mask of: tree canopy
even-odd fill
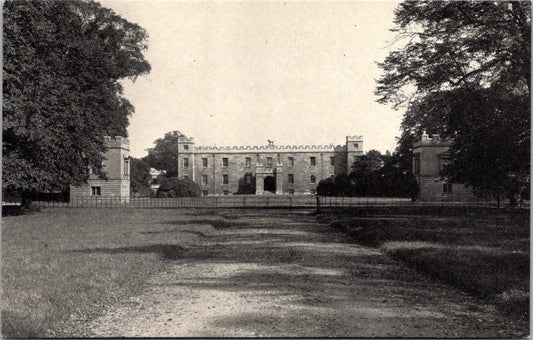
[[[130,166],[130,183],[132,194],[136,195],[140,195],[148,193],[148,196],[151,191],[151,187],[152,177],[150,173],[150,167],[144,160],[131,157]]]
[[[317,187],[317,194],[327,196],[364,196],[387,197],[413,197],[417,194],[416,186],[416,182],[411,170],[410,161],[408,167],[402,163],[403,159],[399,152],[394,152],[392,155],[388,153],[382,155],[378,150],[371,150],[359,157],[352,166],[352,171],[349,175],[341,174],[320,181]]]
[[[3,189],[30,190],[54,190],[63,189],[70,184],[80,184],[85,182],[88,176],[87,170],[89,166],[99,172],[105,148],[103,136],[127,136],[128,119],[135,109],[122,95],[122,87],[119,81],[124,78],[133,79],[149,72],[151,67],[142,54],[146,48],[147,34],[141,27],[125,20],[112,11],[90,0],[60,1],[4,1],[3,8],[3,156],[2,163]]]
[[[178,138],[184,136],[180,131],[172,131],[165,134],[163,138],[159,138],[154,142],[155,146],[152,148],[148,149],[148,154],[144,159],[149,165],[159,170],[165,170],[167,174],[167,177],[178,177]]]
[[[400,148],[404,153],[423,132],[436,133],[453,138],[455,142],[450,151],[451,159],[450,165],[444,170],[443,175],[453,181],[490,189],[504,190],[511,194],[517,181],[529,182],[530,156],[530,94],[531,14],[530,1],[405,1],[395,10],[395,22],[398,42],[405,41],[404,46],[394,51],[379,66],[385,71],[377,83],[376,93],[379,97],[378,102],[392,104],[394,108],[405,107]]]

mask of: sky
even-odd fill
[[[378,104],[373,92],[381,72],[376,63],[383,61],[393,47],[393,12],[398,3],[393,1],[313,1],[307,2],[285,1],[210,1],[100,0],[101,4],[130,21],[138,24],[147,31],[149,38],[145,56],[152,68],[150,74],[138,78],[135,82],[124,80],[124,96],[136,107],[128,129],[132,157],[143,157],[156,139],[175,129],[190,137],[194,137],[196,145],[266,145],[269,138],[277,145],[305,145],[344,144],[347,135],[363,135],[365,150],[394,151],[403,112],[394,110],[388,105]]]

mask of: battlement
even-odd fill
[[[106,145],[107,148],[123,148],[129,150],[130,143],[128,139],[124,137],[120,136],[113,136],[115,137],[109,136],[104,136],[104,141]]]
[[[346,136],[346,142],[363,141],[363,136],[361,135],[356,135],[352,136]]]
[[[413,148],[416,148],[424,146],[450,146],[454,143],[452,138],[443,138],[438,134],[433,134],[432,137],[428,137],[430,136],[424,132],[421,137],[420,141],[416,142],[413,144]]]
[[[184,135],[180,135],[178,138],[178,143],[194,143],[194,138],[192,137],[189,138]]]
[[[343,147],[340,145],[335,145],[331,143],[327,145],[296,145],[276,146],[272,145],[254,146],[198,146],[194,147],[194,152],[215,152],[219,153],[228,152],[283,152],[306,151],[314,152],[327,151],[332,151],[336,148]]]

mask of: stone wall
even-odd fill
[[[106,175],[106,179],[100,178],[94,174],[90,175],[86,185],[78,186],[70,186],[70,200],[74,200],[94,198],[93,199],[116,197],[125,202],[129,201],[130,191],[130,184],[129,143],[129,139],[120,136],[114,137],[109,137],[105,136],[105,141],[107,149],[104,155],[104,159],[102,169]],[[99,187],[99,195],[94,194],[91,187]]]
[[[203,193],[208,195],[235,194],[239,188],[239,182],[244,180],[246,173],[256,177],[257,193],[261,195],[265,177],[273,176],[276,180],[276,193],[280,194],[295,193],[302,193],[311,194],[316,192],[316,188],[320,180],[336,175],[350,173],[346,170],[351,168],[352,161],[347,158],[362,154],[362,136],[350,136],[346,139],[352,142],[351,146],[330,144],[324,145],[276,146],[272,143],[264,146],[233,146],[229,147],[205,146],[194,146],[194,139],[182,136],[179,141],[178,152],[178,172],[181,179],[187,178],[199,184]],[[294,182],[289,184],[289,174],[293,175]],[[272,163],[268,167],[267,162],[268,157],[272,157]],[[228,184],[223,184],[224,176],[228,177]],[[311,165],[311,157],[315,157],[315,165]],[[316,178],[313,184],[311,181],[311,174]],[[227,166],[222,162],[225,157],[228,162]],[[289,158],[293,158],[293,164],[291,165]],[[205,166],[204,159],[207,159],[207,166]],[[246,158],[250,158],[247,165]],[[207,184],[204,179],[207,175]],[[334,161],[331,165],[331,157]]]
[[[441,139],[439,135],[433,135],[432,139],[428,135],[424,134],[420,140],[413,145],[413,156],[419,159],[418,170],[417,170],[413,160],[413,172],[417,180],[419,188],[419,199],[424,201],[433,200],[465,200],[474,199],[473,189],[462,184],[452,183],[445,189],[446,182],[441,177],[441,173],[443,166],[447,160],[447,153],[454,140],[446,139]]]

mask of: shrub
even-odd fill
[[[157,191],[157,197],[196,197],[200,196],[200,188],[198,184],[189,180],[174,178],[169,178],[163,180],[160,186]]]

